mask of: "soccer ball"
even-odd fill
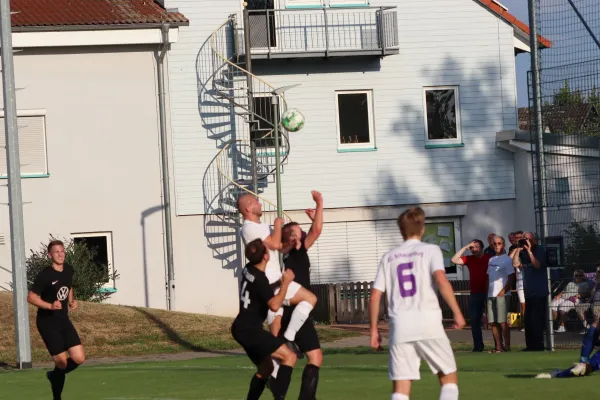
[[[292,132],[296,132],[300,130],[304,126],[305,120],[304,116],[300,112],[299,110],[295,109],[289,109],[282,115],[282,119],[281,123],[286,130]]]

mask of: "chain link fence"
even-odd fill
[[[538,225],[538,232],[545,232],[545,245],[548,251],[553,301],[556,313],[552,313],[555,348],[579,347],[587,324],[595,316],[589,310],[589,304],[600,303],[600,290],[595,294],[596,269],[600,263],[600,41],[600,6],[597,0],[538,0],[536,10],[538,34],[552,42],[551,47],[539,50],[539,91],[541,99],[541,129],[544,146],[532,146],[536,221]],[[520,110],[520,129],[530,130],[532,143],[537,143],[537,129],[532,74],[529,74],[529,109]],[[580,270],[584,272],[584,279],[575,279],[574,274]],[[541,165],[538,164],[540,150],[542,150]],[[567,287],[571,281],[577,284]]]

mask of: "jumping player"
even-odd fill
[[[244,219],[241,231],[241,235],[245,245],[256,239],[261,239],[269,251],[270,257],[265,273],[274,291],[278,294],[280,281],[282,274],[279,264],[277,251],[281,250],[282,246],[281,239],[281,233],[283,222],[283,218],[277,218],[274,223],[274,227],[272,231],[268,224],[259,222],[262,212],[261,204],[255,196],[249,193],[243,195],[238,199],[237,206]],[[317,302],[316,296],[296,282],[292,282],[287,291],[283,305],[296,305],[291,317],[290,322],[284,334],[288,346],[296,352],[298,356],[302,358],[302,354],[294,342],[297,333],[304,323]],[[281,324],[281,317],[283,313],[283,307],[278,310],[268,310],[267,321],[272,333],[277,337]]]
[[[275,296],[265,273],[270,257],[270,253],[261,240],[257,239],[246,245],[245,255],[249,261],[242,273],[240,296],[240,310],[231,327],[232,336],[244,349],[247,355],[256,366],[258,370],[251,380],[247,400],[256,400],[260,398],[273,368],[272,358],[279,360],[282,364],[279,368],[277,379],[269,386],[276,400],[284,399],[289,387],[293,368],[296,362],[296,356],[285,344],[284,340],[276,337],[264,330],[262,325],[267,315],[268,310],[277,310],[281,308],[289,288],[293,282],[294,276],[293,271],[287,271],[283,274],[279,293]]]
[[[47,245],[48,255],[52,262],[51,266],[47,267],[39,272],[28,294],[28,302],[38,308],[36,322],[38,331],[55,363],[55,368],[47,373],[47,377],[50,382],[54,400],[60,400],[65,381],[66,375],[74,370],[85,361],[85,353],[78,334],[68,316],[68,311],[77,309],[77,302],[73,296],[72,286],[74,270],[70,265],[65,264],[65,250],[63,242],[55,240]]]
[[[306,288],[310,288],[310,260],[307,252],[321,235],[323,224],[323,201],[321,193],[313,190],[312,197],[316,204],[315,209],[307,209],[306,213],[313,223],[308,233],[304,233],[297,222],[291,222],[285,225],[282,230],[282,237],[285,268],[294,272],[296,282]],[[308,362],[303,371],[299,400],[315,400],[319,377],[319,371],[323,361],[323,356],[318,335],[311,317],[302,326],[296,336],[296,342],[301,352],[307,354]],[[284,307],[284,312],[282,320],[282,328],[286,328],[294,311],[294,307]],[[277,366],[272,374],[275,378],[277,371]]]
[[[392,400],[409,400],[412,381],[420,379],[420,365],[422,358],[426,361],[433,373],[438,375],[441,386],[440,400],[457,400],[459,395],[456,364],[451,345],[442,325],[442,314],[434,287],[435,282],[442,296],[453,312],[455,322],[454,327],[459,329],[465,326],[465,321],[454,295],[454,291],[446,276],[442,252],[438,246],[421,242],[425,229],[425,214],[419,206],[405,210],[397,219],[404,243],[386,253],[381,260],[371,293],[370,304],[371,347],[381,350],[381,337],[377,326],[382,293],[386,292],[390,325],[390,344],[389,377],[393,382]]]

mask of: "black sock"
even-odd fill
[[[311,364],[307,364],[303,372],[299,400],[315,400],[319,376],[319,372],[320,368],[318,366]]]
[[[56,367],[52,372],[51,377],[51,382],[53,397],[56,400],[61,399],[61,396],[64,386],[66,374],[65,376],[65,369],[61,369]]]
[[[290,366],[280,365],[275,382],[274,387],[270,389],[272,389],[275,399],[276,400],[284,400],[288,390],[290,384],[293,368]]]
[[[65,370],[64,371],[65,374],[67,374],[70,372],[71,372],[77,368],[80,364],[77,364],[73,359],[69,358],[67,362],[67,366]]]
[[[255,374],[250,382],[250,386],[247,397],[247,400],[258,400],[262,394],[266,385],[267,379],[260,378]]]

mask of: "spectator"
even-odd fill
[[[510,296],[510,288],[512,287],[515,277],[515,269],[512,264],[512,259],[506,254],[505,247],[505,242],[503,238],[499,236],[495,236],[493,242],[496,254],[490,258],[488,268],[489,286],[487,304],[488,322],[492,324],[492,331],[495,343],[495,349],[490,353],[500,353],[506,351],[510,351],[510,329],[507,323],[507,315],[506,296]]]
[[[574,281],[567,284],[566,288],[555,296],[551,303],[552,315],[554,320],[560,318],[560,325],[556,332],[561,333],[566,332],[565,325],[567,314],[581,302],[587,300],[591,293],[592,288],[585,275],[584,271],[579,269],[574,272]]]
[[[583,302],[583,301],[576,305],[575,309],[579,317],[584,323],[584,329],[579,333],[585,334],[590,325],[589,320],[594,321],[600,317],[600,266],[596,268],[595,283],[592,287],[591,295],[588,302]],[[588,316],[585,315],[589,312]]]
[[[481,240],[475,239],[461,249],[452,257],[451,262],[457,265],[466,265],[469,270],[470,286],[470,298],[469,311],[471,323],[471,328],[474,345],[473,352],[482,352],[484,348],[482,329],[482,322],[484,307],[486,303],[488,290],[488,280],[487,273],[488,263],[490,256],[483,253],[483,248],[484,244]],[[472,254],[468,256],[463,256],[463,254],[468,248]]]
[[[488,243],[488,247],[485,248],[484,253],[490,256],[491,257],[495,255],[496,253],[494,249],[493,243],[494,237],[497,235],[494,233],[490,233],[487,238]]]
[[[524,240],[519,242],[511,255],[514,268],[522,268],[523,277],[525,300],[527,307],[527,311],[525,315],[525,337],[526,347],[524,351],[544,351],[544,332],[548,307],[547,297],[549,296],[546,256],[545,250],[538,242],[536,235],[528,231],[524,235]]]
[[[521,331],[525,331],[524,324],[524,318],[526,306],[525,299],[523,284],[523,274],[520,268],[515,268],[516,272],[516,290],[518,295],[520,306],[522,327]],[[512,254],[513,250],[517,248],[518,242],[523,239],[523,231],[517,231],[513,233],[512,240],[509,238],[511,245],[509,249],[509,254]]]

